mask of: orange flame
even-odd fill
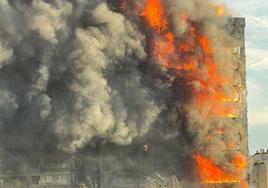
[[[147,0],[147,2],[143,11],[141,14],[141,16],[144,16],[152,28],[158,31],[162,30],[166,28],[167,28],[168,23],[166,19],[164,17],[164,11],[163,7],[161,3],[161,0]]]
[[[235,103],[237,103],[239,99],[232,97],[225,91],[224,87],[232,87],[233,80],[229,77],[223,76],[220,72],[219,64],[215,62],[213,46],[210,38],[202,33],[202,31],[193,23],[191,21],[187,15],[182,14],[181,19],[188,24],[189,28],[185,35],[184,39],[177,39],[173,33],[164,10],[164,7],[161,0],[146,0],[144,7],[140,14],[145,20],[153,31],[154,36],[151,41],[151,54],[154,62],[158,63],[161,68],[174,70],[178,76],[182,75],[184,80],[188,80],[184,84],[191,85],[194,81],[198,85],[192,87],[194,94],[193,102],[194,102],[201,115],[206,118],[216,117],[227,118],[236,118],[239,116],[238,107]],[[217,15],[224,15],[224,7],[221,5],[215,5]],[[195,53],[199,48],[202,53],[198,55]],[[178,83],[180,86],[184,83]],[[200,67],[202,67],[202,71],[200,71]]]
[[[222,169],[217,166],[210,160],[198,154],[193,156],[197,164],[198,168],[199,176],[200,176],[203,183],[208,184],[214,184],[233,183],[239,183],[240,181],[240,179],[228,173],[223,171]]]
[[[246,181],[242,181],[240,184],[240,188],[249,188],[249,186],[247,182]]]
[[[196,23],[192,22],[187,15],[182,15],[181,19],[189,28],[184,34],[184,38],[177,38],[173,32],[169,23],[161,0],[146,0],[144,8],[140,14],[153,32],[153,37],[149,36],[150,55],[153,61],[165,70],[171,70],[177,77],[175,85],[186,85],[190,87],[194,95],[192,99],[192,104],[199,110],[199,114],[205,118],[213,118],[217,117],[224,118],[235,118],[239,116],[237,103],[237,99],[231,96],[224,88],[233,86],[233,81],[231,77],[223,76],[220,71],[222,67],[215,61],[214,54],[213,44],[209,36],[204,35],[202,29],[198,28]],[[204,157],[199,154],[193,156],[197,164],[198,171],[203,183],[208,184],[235,183],[240,183],[241,179],[230,174],[214,164],[213,161]],[[242,158],[235,156],[232,162],[236,168],[244,168],[244,162]],[[216,5],[216,16],[224,16],[225,12],[224,7]],[[226,143],[229,150],[235,150],[236,146],[234,143]],[[224,134],[225,128],[215,130],[215,134]],[[209,134],[206,141],[210,142],[213,139]],[[145,151],[148,150],[148,147],[144,147]],[[206,149],[214,149],[209,147]]]
[[[203,50],[203,52],[206,52],[204,53],[209,54],[213,52],[213,51],[211,47],[210,42],[208,38],[204,36],[201,36],[198,38],[199,42],[200,45]]]
[[[236,145],[233,143],[228,143],[227,146],[228,150],[235,150],[236,149]]]
[[[225,10],[223,6],[221,5],[217,5],[215,6],[216,10],[216,15],[220,17],[224,16],[225,14]]]
[[[232,160],[232,164],[237,168],[239,169],[243,169],[246,168],[247,164],[247,160],[246,159],[243,155],[239,154],[237,155],[235,155]]]

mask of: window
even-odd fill
[[[240,83],[242,83],[240,74],[238,73],[237,72],[234,76],[233,81],[233,85],[236,86],[241,86],[242,84]]]
[[[55,175],[53,177],[53,182],[57,182],[59,180],[59,176]]]
[[[33,176],[32,179],[32,183],[36,185],[39,184],[40,180],[40,176]]]
[[[235,48],[234,46],[234,53],[240,55],[241,53],[241,47],[240,46],[236,46]]]
[[[48,183],[52,183],[53,181],[53,180],[52,176],[48,175],[49,176],[45,176],[45,182]]]
[[[61,185],[65,185],[70,184],[70,176],[67,174],[62,174],[60,175],[48,175],[39,177],[35,177],[36,183],[37,185],[37,180],[39,183],[40,184],[44,184],[42,185],[46,184]],[[38,179],[38,178],[41,180],[39,182]]]
[[[61,175],[60,174],[58,183],[61,184],[65,185],[70,183],[70,176],[68,175]]]

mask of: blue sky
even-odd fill
[[[241,16],[246,17],[247,26],[246,31],[246,42],[247,64],[247,77],[249,112],[248,111],[249,125],[249,142],[250,150],[251,154],[260,149],[268,149],[268,0],[222,0],[232,11],[234,16]]]

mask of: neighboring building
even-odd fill
[[[268,151],[261,150],[259,151],[258,151],[251,157],[250,162],[250,171],[249,169],[250,175],[250,184],[252,188],[268,188]]]
[[[55,155],[53,156],[36,156],[31,159],[31,165],[22,165],[19,171],[13,172],[15,171],[5,170],[3,168],[0,177],[0,188],[60,188],[71,188],[75,187],[76,181],[76,161],[74,156],[60,155]]]

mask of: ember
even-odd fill
[[[143,146],[145,152],[148,152],[149,150],[149,144],[148,143]]]
[[[220,5],[216,5],[215,8],[216,6],[216,15],[219,16],[224,16],[225,15],[225,11],[224,7]]]

